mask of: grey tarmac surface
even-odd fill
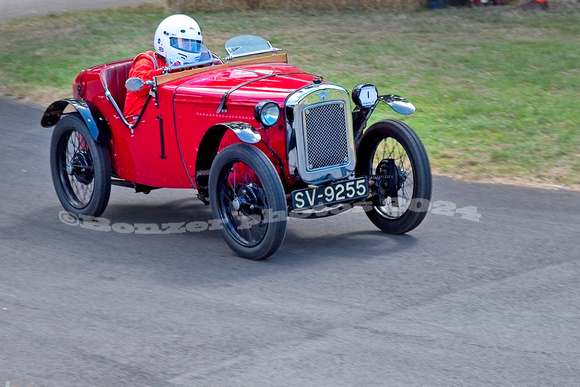
[[[212,217],[209,208],[194,198],[193,190],[157,190],[146,196],[115,186],[108,209],[95,226],[64,215],[53,190],[48,162],[51,131],[38,125],[43,110],[0,98],[0,386],[246,386],[463,385],[574,386],[580,379],[580,267],[578,244],[580,229],[580,193],[467,183],[436,176],[432,208],[423,225],[405,236],[390,236],[377,231],[363,213],[355,211],[320,220],[290,219],[286,240],[277,254],[262,263],[234,257],[217,231],[199,231],[194,227],[183,233],[154,233],[168,223],[201,225]]]

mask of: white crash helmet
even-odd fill
[[[154,47],[157,54],[166,58],[167,63],[171,66],[187,65],[196,63],[201,58],[201,46],[203,42],[203,37],[198,23],[192,18],[186,15],[176,14],[166,18],[159,24],[155,33],[154,42]]]

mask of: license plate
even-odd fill
[[[300,210],[358,199],[368,197],[368,182],[366,178],[361,178],[320,186],[294,191],[292,193],[292,205],[294,210]]]

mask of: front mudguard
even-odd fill
[[[41,120],[41,126],[47,128],[56,125],[64,113],[65,109],[70,105],[80,114],[87,126],[93,139],[100,143],[105,143],[109,141],[111,137],[110,130],[105,120],[96,108],[91,108],[84,100],[73,98],[69,98],[67,99],[59,100],[52,103],[45,111]]]
[[[200,144],[196,160],[196,182],[197,186],[203,189],[207,189],[208,185],[209,171],[218,152],[221,141],[225,134],[228,130],[236,134],[240,141],[249,144],[256,144],[262,140],[261,136],[249,123],[243,122],[226,122],[214,126],[209,129],[204,136]]]
[[[415,106],[403,97],[396,95],[382,95],[377,98],[377,100],[373,106],[369,108],[357,107],[353,112],[353,125],[355,142],[357,149],[360,142],[362,135],[367,123],[375,109],[378,106],[379,102],[383,102],[390,106],[397,113],[404,115],[409,115],[415,112]]]

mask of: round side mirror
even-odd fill
[[[131,78],[130,78],[125,82],[125,86],[127,90],[134,92],[136,92],[140,90],[145,86],[145,82],[142,79],[135,77]]]

